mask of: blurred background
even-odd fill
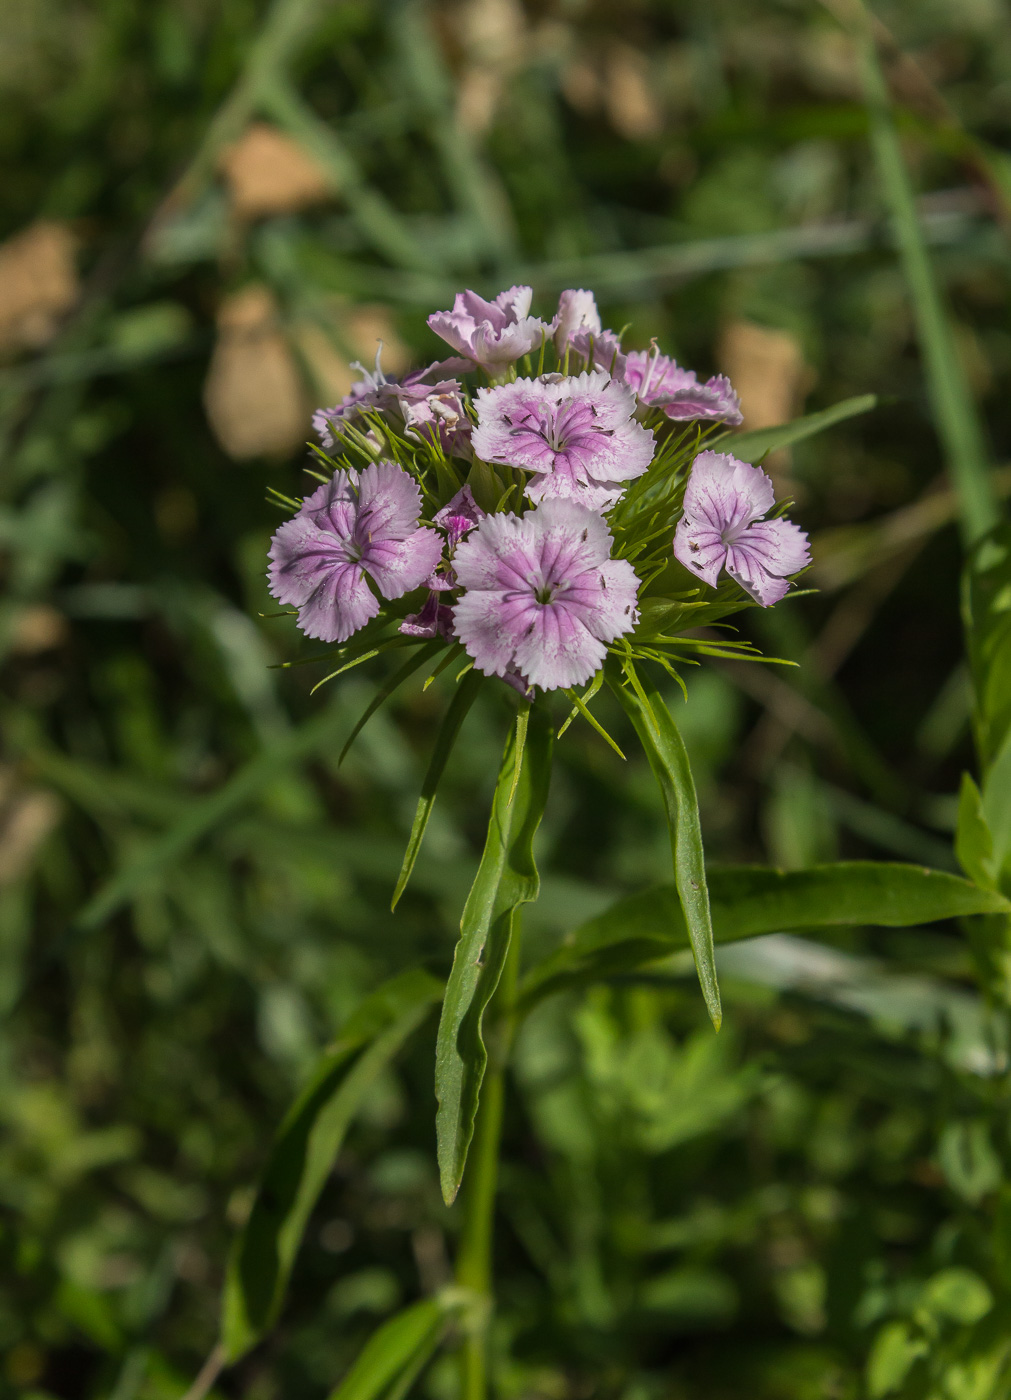
[[[594,288],[606,323],[698,370],[731,375],[752,428],[873,391],[880,407],[775,457],[768,467],[814,541],[813,596],[744,616],[743,634],[798,669],[719,663],[691,672],[679,714],[692,755],[710,860],[796,866],[853,855],[953,868],[954,792],[972,759],[958,609],[959,546],[905,287],[879,193],[854,46],[835,12],[808,0],[207,0],[6,0],[0,8],[0,547],[3,571],[0,808],[0,1340],[4,1395],[160,1400],[181,1396],[215,1340],[222,1265],[275,1127],[313,1060],[364,992],[409,961],[444,973],[478,850],[507,707],[494,696],[467,721],[409,893],[393,917],[388,900],[446,690],[404,691],[370,723],[338,772],[335,755],[385,670],[364,668],[310,696],[321,667],[276,668],[313,654],[266,596],[267,486],[301,495],[309,411],[341,395],[382,338],[387,372],[439,355],[424,318],[467,285],[488,294],[523,280],[548,316],[562,287]],[[864,1375],[874,1339],[910,1315],[952,1364],[937,1384],[909,1371],[910,1394],[981,1400],[1000,1394],[1009,1330],[996,1322],[984,1361],[959,1362],[961,1340],[1010,1283],[1011,1230],[992,1231],[1009,1148],[1005,1098],[958,930],[841,930],[832,947],[781,936],[725,955],[725,1029],[713,1036],[693,979],[603,987],[546,1003],[524,1029],[509,1110],[500,1215],[496,1385],[502,1397],[807,1400],[889,1393],[891,1371]],[[991,436],[1000,493],[1010,492],[1009,167],[1011,26],[1002,0],[899,0],[877,6],[882,51],[935,265],[954,307],[960,350]],[[309,1228],[280,1327],[216,1392],[267,1400],[325,1397],[379,1319],[447,1278],[458,1216],[442,1206],[434,1168],[431,1032],[384,1082],[353,1130]],[[562,743],[541,845],[545,892],[528,925],[537,952],[621,893],[668,877],[667,838],[648,771],[576,724]],[[420,1383],[429,1400],[454,1400],[457,1375],[447,1359]],[[956,1295],[923,1284],[955,1269]]]

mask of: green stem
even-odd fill
[[[957,495],[963,541],[967,546],[994,527],[1000,518],[993,482],[988,471],[988,455],[981,423],[952,330],[950,316],[928,254],[911,182],[892,115],[889,93],[879,62],[870,14],[861,4],[857,31],[872,141],[884,195],[890,210],[906,279],[910,291],[933,412]]]
[[[489,1056],[468,1164],[464,1201],[464,1221],[456,1266],[456,1282],[476,1295],[474,1313],[461,1350],[461,1400],[487,1400],[487,1342],[493,1307],[492,1268],[494,1213],[498,1182],[498,1167],[504,1104],[505,1073],[516,1022],[515,1008],[521,934],[519,907],[512,912],[511,942],[499,986],[489,1007],[487,1039]]]

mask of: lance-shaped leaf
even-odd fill
[[[459,1290],[446,1290],[443,1294],[414,1303],[387,1320],[370,1338],[341,1383],[331,1393],[330,1400],[377,1400],[380,1396],[405,1395],[407,1386],[433,1354],[451,1317],[462,1309],[465,1300]]]
[[[960,791],[955,843],[955,855],[966,874],[978,885],[991,889],[996,887],[993,838],[987,823],[981,793],[969,773],[963,773]]]
[[[462,680],[448,708],[439,731],[423,783],[407,847],[392,899],[392,907],[395,908],[408,882],[420,849],[445,767],[464,720],[482,685],[483,676],[472,669]]]
[[[707,447],[730,453],[743,461],[754,463],[770,452],[792,445],[847,419],[867,412],[877,406],[878,398],[872,394],[865,394],[845,400],[825,410],[780,425],[738,433],[728,432],[707,441]]]
[[[224,1292],[222,1323],[222,1345],[228,1364],[237,1360],[263,1336],[278,1317],[294,1260],[310,1214],[330,1172],[349,1125],[379,1075],[438,999],[442,984],[421,970],[410,970],[385,983],[360,1006],[335,1044],[323,1057],[279,1129],[248,1220],[236,1242],[229,1265]]]
[[[645,679],[640,679],[629,666],[629,678],[637,684],[624,686],[612,675],[610,679],[613,690],[631,718],[662,794],[670,837],[676,889],[682,908],[708,1013],[716,1029],[720,1027],[722,1015],[715,963],[713,936],[697,798],[687,753],[681,735],[657,688]]]
[[[771,932],[812,931],[842,925],[902,927],[977,914],[1008,913],[1011,903],[996,891],[980,888],[957,876],[915,865],[884,862],[842,862],[793,871],[754,866],[713,867],[708,873],[714,940],[722,944]],[[688,930],[675,886],[663,885],[629,896],[575,930],[558,951],[530,970],[521,988],[520,1005],[525,1008],[566,987],[627,972],[689,946]]]
[[[553,727],[546,707],[536,704],[520,713],[506,745],[495,791],[483,855],[461,918],[461,930],[443,1004],[436,1054],[437,1142],[443,1196],[451,1203],[459,1188],[472,1136],[487,1059],[482,1030],[483,1014],[498,984],[511,941],[517,907],[538,897],[539,881],[532,844],[541,819],[549,788]]]

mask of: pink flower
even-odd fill
[[[516,679],[548,690],[587,682],[605,660],[606,644],[632,629],[636,623],[638,579],[628,561],[610,559],[611,533],[600,515],[570,500],[550,499],[521,517],[511,514],[487,515],[456,551],[454,566],[465,592],[454,608],[454,630],[481,673],[505,677],[522,690]]]
[[[453,610],[449,605],[440,602],[439,593],[431,590],[423,607],[419,613],[406,615],[398,629],[401,634],[420,639],[433,639],[438,636],[448,639],[452,636]]]
[[[298,607],[298,624],[307,635],[327,642],[344,641],[379,613],[380,605],[367,580],[371,579],[381,596],[392,600],[420,586],[434,570],[442,554],[442,539],[436,531],[418,526],[421,501],[418,485],[398,464],[380,460],[361,471],[339,470],[304,501],[298,513],[279,528],[271,541],[269,579],[271,592],[281,603]]]
[[[691,420],[723,421],[735,426],[743,421],[738,398],[727,376],[717,375],[700,385],[695,372],[679,367],[671,357],[660,355],[654,343],[652,351],[633,351],[625,357],[623,380],[636,391],[640,404],[661,407],[668,417],[678,421]]]
[[[373,371],[366,370],[358,361],[350,366],[363,376],[340,403],[328,408],[316,409],[311,422],[324,450],[332,452],[344,424],[371,410],[393,413],[415,437],[438,436],[446,452],[464,455],[469,449],[469,424],[461,396],[461,385],[454,379],[442,380],[432,385],[424,383],[429,376],[458,368],[460,361],[435,362],[424,369],[410,371],[401,379],[388,379],[381,368],[380,359],[383,346],[380,342]]]
[[[653,434],[632,419],[636,401],[631,390],[601,371],[570,377],[548,375],[536,380],[522,379],[497,387],[477,391],[478,426],[473,431],[473,450],[484,460],[527,470],[536,474],[527,486],[527,494],[533,501],[565,495],[592,509],[603,510],[617,503],[627,481],[644,474],[655,452]]]
[[[621,349],[620,340],[616,333],[610,330],[593,331],[589,329],[583,329],[576,332],[570,340],[570,369],[577,367],[571,356],[577,356],[583,362],[583,369],[603,371],[619,382],[624,381],[625,356]]]
[[[481,521],[486,513],[477,505],[469,485],[464,485],[451,499],[447,504],[434,515],[432,523],[446,531],[448,551],[451,555],[462,538]]]
[[[471,424],[464,405],[460,384],[455,380],[445,380],[430,387],[416,382],[405,383],[392,389],[392,395],[403,421],[406,436],[427,441],[437,441],[448,455],[469,456]]]
[[[555,347],[558,354],[562,355],[574,335],[581,331],[587,331],[599,336],[602,328],[599,313],[592,292],[580,289],[572,289],[561,292],[558,310],[553,322]]]
[[[428,319],[429,327],[461,355],[489,372],[497,373],[540,345],[545,337],[550,337],[552,328],[529,314],[532,297],[532,288],[516,286],[501,293],[490,303],[470,290],[456,295],[452,311],[433,313]]]
[[[673,552],[680,562],[714,588],[721,568],[758,603],[766,607],[780,600],[789,591],[788,577],[811,562],[806,533],[785,518],[762,519],[774,505],[773,483],[764,472],[729,455],[706,450],[696,457],[685,493],[683,516],[676,528]]]

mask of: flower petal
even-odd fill
[[[593,636],[563,600],[555,603],[537,607],[531,616],[530,625],[515,651],[515,663],[531,684],[546,689],[569,687],[587,682],[601,666],[606,654],[604,643]]]
[[[710,586],[716,587],[720,570],[726,562],[727,550],[719,531],[707,523],[698,523],[685,516],[678,523],[675,532],[673,550],[675,557],[687,568]]]
[[[404,539],[374,540],[362,554],[362,563],[386,599],[395,599],[421,586],[431,575],[442,558],[443,540],[436,531],[419,527]]]
[[[361,545],[366,545],[368,540],[385,540],[403,537],[417,526],[421,508],[420,490],[416,481],[396,463],[386,460],[381,460],[366,467],[359,478],[358,538]]]
[[[380,604],[369,588],[362,569],[359,564],[349,563],[330,570],[326,575],[322,576],[317,587],[299,610],[298,624],[308,637],[327,642],[343,642],[379,613]]]
[[[722,533],[740,528],[766,514],[774,503],[774,488],[771,480],[764,472],[728,454],[705,450],[695,458],[684,499],[684,514],[695,521],[704,521]]]

